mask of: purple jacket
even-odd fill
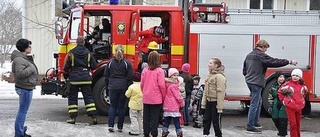
[[[157,68],[153,70],[150,70],[149,67],[147,67],[143,69],[141,76],[141,82],[140,84],[143,95],[143,103],[146,104],[162,104],[166,93],[165,80],[165,76],[164,72],[161,68]]]
[[[178,85],[178,83],[174,83],[168,82],[166,83],[167,91],[167,92],[164,100],[163,109],[165,112],[179,112],[179,108],[184,106],[184,100],[181,95]]]

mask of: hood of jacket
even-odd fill
[[[23,54],[24,53],[17,51],[19,50],[14,50],[11,55],[11,60],[12,62],[15,58],[20,57],[24,58],[28,60],[27,56]]]
[[[77,47],[73,49],[73,53],[75,53],[73,55],[80,58],[86,58],[88,56],[89,50],[83,45],[77,45]]]

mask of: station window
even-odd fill
[[[310,0],[310,10],[320,10],[320,1],[318,0]]]
[[[274,0],[250,0],[250,9],[273,9]]]

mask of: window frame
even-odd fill
[[[277,9],[277,0],[271,0],[273,1],[272,8],[270,9],[265,9],[268,10],[273,10]],[[263,5],[264,0],[260,0],[259,4],[260,4],[259,10],[264,10]],[[247,0],[247,8],[250,9],[251,9],[250,5],[251,1],[252,0]]]

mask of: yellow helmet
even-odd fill
[[[157,42],[153,41],[148,44],[148,49],[159,49],[159,46]]]

